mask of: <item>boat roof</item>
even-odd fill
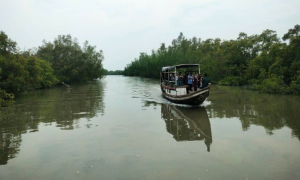
[[[162,68],[162,72],[176,68],[176,69],[183,68],[198,67],[199,67],[199,64],[181,64],[179,65],[171,66],[167,66]]]

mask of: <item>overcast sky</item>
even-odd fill
[[[124,69],[125,66],[139,56],[140,52],[150,53],[152,49],[158,49],[161,43],[168,45],[182,32],[186,38],[191,38],[195,36],[202,39],[213,38],[220,38],[223,40],[236,39],[240,31],[249,35],[260,34],[263,30],[268,29],[275,30],[280,37],[296,24],[300,24],[300,0],[48,0],[47,0],[0,0],[0,30],[4,31],[12,40],[16,41],[21,50],[40,46],[43,40],[52,41],[59,35],[64,35],[69,34],[78,39],[81,45],[85,40],[89,41],[91,45],[96,45],[98,50],[103,49],[105,58],[103,64],[106,69],[111,70]]]

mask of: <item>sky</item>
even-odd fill
[[[224,40],[236,39],[241,31],[249,35],[260,34],[263,30],[270,29],[276,31],[279,37],[282,37],[289,29],[293,28],[296,24],[300,24],[300,0],[0,0],[0,31],[4,31],[10,39],[17,42],[21,50],[41,46],[43,40],[52,42],[59,35],[65,35],[70,34],[73,38],[77,38],[81,46],[86,40],[92,45],[96,46],[98,50],[103,50],[105,59],[103,63],[104,68],[110,70],[123,70],[125,66],[138,57],[141,52],[151,53],[151,51],[159,48],[162,43],[170,45],[173,39],[177,38],[181,31],[186,38],[198,37],[204,40],[210,38],[220,38]]]

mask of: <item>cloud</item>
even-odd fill
[[[195,36],[202,39],[213,38],[229,39],[236,38],[240,32],[246,32],[248,35],[261,33],[264,29],[273,29],[281,36],[290,28],[297,24],[300,16],[299,8],[300,4],[299,0],[289,0],[285,1],[277,0],[253,1],[229,0],[225,1],[215,0],[167,0],[163,1],[155,0],[83,0],[16,0],[12,1],[8,0],[0,0],[0,29],[6,32],[13,40],[17,41],[21,48],[28,48],[40,46],[43,39],[51,41],[60,34],[70,34],[74,37],[78,38],[82,44],[86,39],[93,45],[97,46],[99,50],[103,49],[105,57],[104,67],[111,70],[122,69],[142,52],[150,53],[152,49],[157,49],[161,43],[170,44],[182,31],[187,38]]]

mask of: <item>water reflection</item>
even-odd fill
[[[100,114],[104,115],[104,108],[105,108],[103,100],[104,96],[104,82],[99,81],[89,83],[73,85],[71,90],[64,87],[55,87],[50,89],[33,92],[35,94],[23,95],[17,98],[17,101],[14,106],[6,108],[0,108],[0,165],[7,164],[8,160],[13,158],[18,154],[22,140],[22,134],[37,132],[40,122],[44,123],[45,126],[54,124],[62,130],[71,130],[78,127],[78,121],[82,118],[89,119]]]
[[[7,164],[8,160],[14,158],[19,153],[20,149],[19,147],[20,147],[22,139],[21,138],[21,134],[8,133],[4,132],[5,133],[0,133],[0,165],[4,165]]]
[[[296,96],[279,95],[261,94],[251,91],[240,88],[233,87],[215,86],[211,96],[208,99],[212,104],[206,107],[209,113],[209,117],[228,118],[237,117],[240,119],[242,128],[245,132],[248,130],[251,124],[262,126],[266,129],[267,134],[272,135],[274,130],[280,129],[285,126],[289,127],[292,131],[292,136],[298,137],[300,141],[300,129],[299,106],[300,98]]]
[[[173,135],[173,138],[177,141],[192,141],[203,140],[207,147],[207,151],[210,152],[210,146],[212,143],[212,135],[210,122],[205,107],[197,107],[189,108],[185,107],[162,104],[161,107],[161,116],[164,120],[166,124],[166,128],[169,133]]]

